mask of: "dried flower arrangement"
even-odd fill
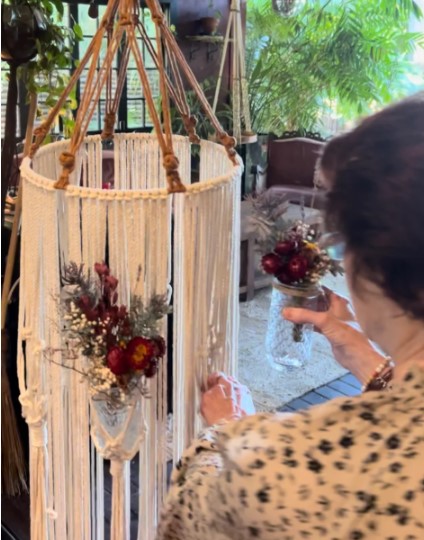
[[[118,304],[118,279],[111,274],[108,266],[103,262],[94,264],[95,276],[85,274],[83,266],[72,262],[64,268],[60,304],[64,332],[68,345],[68,353],[66,367],[74,368],[68,361],[76,358],[77,351],[87,360],[81,373],[88,383],[92,398],[105,400],[116,406],[125,404],[129,396],[136,390],[147,396],[146,379],[153,377],[157,372],[159,363],[166,353],[165,341],[159,332],[159,323],[170,310],[165,296],[155,295],[145,304],[140,296],[131,295],[129,307]]]
[[[321,279],[328,273],[335,275],[342,274],[343,269],[339,262],[332,259],[326,250],[320,244],[320,234],[319,229],[305,222],[305,210],[303,205],[299,206],[301,219],[290,222],[285,217],[289,203],[288,195],[284,194],[270,196],[265,192],[253,197],[248,198],[252,205],[249,227],[255,231],[257,249],[262,254],[261,265],[264,272],[274,276],[281,285],[295,288],[306,293],[312,289],[318,287]],[[293,333],[294,341],[300,341],[302,337],[301,326],[295,324]],[[297,294],[295,302],[298,306],[302,305],[302,296]]]

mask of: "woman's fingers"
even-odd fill
[[[340,296],[333,293],[331,297],[330,306],[330,310],[333,315],[339,319],[343,321],[351,321],[355,320],[355,316],[349,301],[345,298]]]
[[[211,388],[216,385],[219,384],[219,380],[221,377],[225,378],[225,374],[222,372],[215,372],[211,374],[210,374],[207,379],[207,387],[210,388]]]
[[[324,333],[326,327],[329,321],[329,317],[328,312],[318,312],[306,309],[298,308],[285,308],[282,313],[285,319],[296,324],[310,324],[314,325],[317,329]]]
[[[208,378],[208,389],[210,390],[216,387],[221,387],[224,391],[227,396],[233,398],[240,400],[243,396],[251,394],[249,388],[230,375],[227,375],[222,372],[218,372],[211,374]]]
[[[355,320],[355,318],[349,299],[343,296],[336,293],[327,287],[322,286],[323,294],[319,296],[318,302],[318,306],[317,311],[324,311],[328,310],[336,317],[342,320],[350,321],[351,320]]]

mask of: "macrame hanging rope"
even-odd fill
[[[68,98],[72,90],[81,76],[89,61],[93,56],[94,50],[98,51],[91,62],[96,66],[99,56],[100,46],[106,30],[110,25],[114,18],[119,4],[119,0],[109,0],[107,7],[98,29],[89,45],[84,55],[70,79],[68,84],[54,107],[50,111],[48,115],[41,125],[34,129],[34,140],[30,148],[29,157],[33,158],[49,132],[59,112]]]
[[[99,28],[65,91],[45,121],[35,132],[35,140],[30,152],[32,158],[45,137],[61,107],[90,60],[85,87],[77,114],[74,131],[68,148],[60,157],[62,171],[55,186],[59,189],[65,189],[69,183],[69,178],[75,168],[77,153],[87,132],[89,124],[97,106],[102,90],[106,86],[107,101],[103,139],[112,137],[118,104],[122,94],[123,79],[129,58],[128,54],[132,53],[141,82],[146,103],[161,148],[168,186],[168,191],[172,193],[186,190],[179,176],[179,163],[173,150],[169,94],[180,112],[191,142],[199,142],[195,131],[196,119],[190,113],[186,100],[179,70],[184,74],[216,132],[218,140],[223,144],[232,163],[237,166],[236,150],[236,139],[228,135],[221,126],[180,50],[172,33],[166,24],[164,14],[157,0],[147,0],[146,4],[151,12],[156,30],[156,51],[152,56],[158,68],[162,102],[163,123],[157,111],[146,70],[137,40],[138,35],[146,42],[150,40],[140,22],[138,1],[134,0],[110,0]],[[122,67],[119,72],[116,93],[112,100],[112,64],[123,39],[125,39],[125,50]],[[101,44],[105,34],[108,39],[108,46],[105,57],[100,60]],[[165,53],[169,59],[173,82],[166,73],[164,59]],[[154,49],[150,43],[149,50]],[[117,24],[113,24],[117,16]],[[100,69],[96,68],[100,61]]]

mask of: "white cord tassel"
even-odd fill
[[[31,540],[44,540],[48,538],[47,527],[47,521],[49,517],[49,513],[47,510],[47,498],[46,494],[47,488],[46,463],[46,423],[44,419],[43,404],[37,402],[29,393],[21,394],[20,402],[21,400],[23,413],[29,426],[30,442],[30,468],[31,472],[30,493],[30,519]]]
[[[112,483],[112,507],[111,528],[111,532],[110,536],[111,540],[127,540],[125,504],[125,491],[124,462],[113,458],[110,463],[110,472],[113,480]]]
[[[46,521],[47,517],[46,508],[46,489],[45,484],[46,480],[45,455],[45,447],[36,447],[31,443],[30,454],[30,467],[33,472],[30,485],[30,526],[31,540],[44,540],[48,539]]]

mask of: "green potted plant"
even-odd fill
[[[208,9],[208,15],[197,20],[200,28],[200,33],[204,35],[215,35],[217,31],[222,15],[219,10],[214,10],[214,0],[209,0]]]
[[[424,83],[423,76],[412,65],[411,56],[415,48],[424,46],[424,34],[408,31],[411,17],[421,18],[422,14],[417,4],[411,0],[396,2],[385,0],[360,0],[323,2],[319,0],[298,3],[299,10],[284,17],[274,11],[271,2],[264,0],[253,0],[249,3],[247,15],[247,66],[252,122],[256,132],[281,132],[298,130],[319,131],[327,137],[354,119],[413,91],[410,74],[416,71],[417,88]],[[330,117],[332,125],[327,122]]]

